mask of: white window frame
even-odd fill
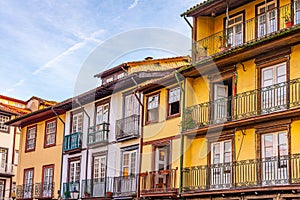
[[[26,149],[24,150],[29,151],[34,150],[36,145],[36,140],[37,130],[37,126],[32,126],[34,127],[28,127],[26,135]]]
[[[94,182],[105,182],[106,174],[107,157],[106,155],[102,155],[100,156],[94,156],[93,161],[93,176]]]
[[[81,164],[80,160],[75,160],[77,161],[70,161],[69,164],[70,165],[69,168],[69,183],[79,183],[80,179],[81,180],[80,178]]]
[[[76,113],[72,114],[72,133],[79,132],[83,132],[83,112],[78,112],[80,113]]]
[[[9,126],[4,124],[5,122],[9,121],[10,117],[5,115],[0,115],[0,131],[7,132],[8,132],[9,128]]]
[[[56,118],[55,120],[47,121],[45,125],[46,126],[46,130],[45,137],[46,137],[45,142],[45,146],[54,145],[56,140],[57,123],[57,122]]]
[[[104,103],[106,104],[97,105],[96,108],[96,125],[98,125],[104,123],[109,123],[109,103]]]
[[[3,171],[1,172],[6,172],[7,166],[8,168],[7,164],[8,154],[8,149],[4,148],[1,148],[0,146],[0,172]]]
[[[179,87],[175,87],[177,88],[170,89],[168,92],[168,116],[177,115],[175,114],[180,114],[180,107],[181,95],[181,91]],[[179,107],[178,112],[176,113],[171,114],[172,104],[177,103],[178,101]]]
[[[52,165],[50,166],[43,166],[43,192],[42,190],[43,197],[51,197],[53,192],[53,186],[54,170],[54,166]]]
[[[121,172],[123,177],[132,176],[136,174],[137,172],[137,159],[138,153],[136,148],[135,150],[131,150],[123,151],[122,154],[122,167],[121,165],[122,170]],[[124,169],[128,169],[127,174],[125,172],[127,171]],[[128,160],[124,158],[127,157],[128,157]]]
[[[147,121],[150,122],[158,122],[159,120],[159,94],[155,94],[155,95],[148,96],[147,99]],[[156,119],[150,119],[153,118],[149,116],[152,114],[153,115],[155,114]]]
[[[243,27],[243,21],[244,17],[242,12],[241,14],[238,15],[230,18],[228,21],[228,26],[227,31],[228,37],[227,42],[228,40],[228,45],[230,45],[233,47],[241,45],[243,42],[244,32]],[[241,26],[241,31],[239,32],[238,31],[239,26]],[[239,34],[241,35],[240,37],[242,38],[238,39]],[[230,30],[232,30],[232,33],[230,33]],[[241,21],[236,21],[239,20]]]
[[[272,0],[274,1],[271,1],[258,7],[257,6],[258,20],[258,27],[257,33],[258,31],[258,37],[261,37],[271,33],[277,31],[278,27],[278,18],[277,13],[278,15],[277,8],[277,4],[276,0]],[[270,9],[269,10],[269,6],[273,5],[274,3],[274,8]],[[274,15],[274,20],[270,15],[275,14]],[[265,9],[264,10],[262,13],[261,9]],[[264,17],[264,21],[263,22],[261,21]],[[272,28],[273,26],[273,30]]]
[[[24,196],[22,197],[27,198],[32,198],[33,192],[33,183],[34,169],[27,169],[25,170],[24,181]]]

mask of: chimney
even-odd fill
[[[144,59],[146,60],[154,60],[152,59],[154,58],[149,56]]]

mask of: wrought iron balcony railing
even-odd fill
[[[120,141],[120,140],[124,140],[134,138],[139,137],[139,121],[140,116],[135,114],[133,115],[116,121],[116,139]]]
[[[110,123],[103,123],[96,125],[89,128],[88,131],[88,145],[105,144],[109,143],[108,142],[109,124]]]
[[[16,188],[16,198],[19,199],[32,199],[33,197],[33,184],[25,184],[21,185],[18,185]]]
[[[131,196],[136,195],[137,187],[137,175],[130,175],[132,176],[127,176],[115,177],[114,180],[114,196]]]
[[[260,159],[246,160],[235,162],[190,167],[182,169],[183,187],[183,192],[196,191],[205,191],[219,189],[225,189],[229,188],[233,189],[265,186],[277,186],[291,184],[300,184],[300,154],[293,154],[295,155],[264,158]]]
[[[53,198],[54,194],[54,183],[52,182],[44,182],[42,183],[35,183],[34,188],[35,195],[34,193],[35,198],[39,199],[42,198]]]
[[[254,90],[241,93],[231,96],[213,101],[208,102],[185,108],[185,119],[182,124],[184,131],[193,129],[197,129],[208,125],[222,123],[229,121],[234,121],[276,112],[300,107],[300,78],[288,81]]]
[[[14,165],[9,163],[0,163],[0,174],[10,175],[14,175]]]
[[[177,169],[178,171],[177,167],[176,169],[165,170],[153,171],[149,172],[141,173],[141,193],[142,195],[154,193],[176,193],[178,192],[178,188],[176,187]]]
[[[113,193],[114,178],[110,177],[107,177],[105,178],[92,179],[84,180],[82,181],[81,196],[81,197],[85,198],[92,197],[102,197],[111,196]]]
[[[78,194],[78,198],[79,197],[80,189],[80,183],[78,182],[66,182],[68,183],[63,183],[63,193],[62,195],[64,199],[78,199],[73,197],[71,195],[74,193]]]
[[[262,40],[268,37],[272,34],[278,33],[300,24],[300,19],[298,14],[292,10],[293,5],[289,4],[284,6],[270,10],[267,12],[233,26],[202,39],[197,41],[193,45],[193,62],[196,63],[202,60],[207,56],[211,56],[220,52],[239,47],[246,45],[252,42]],[[239,31],[232,31],[234,30],[241,30]],[[268,16],[274,16],[273,18]]]
[[[82,145],[82,135],[84,135],[80,132],[76,132],[74,133],[73,133],[69,135],[65,135],[64,141],[64,145],[63,147],[64,151],[69,151],[79,149],[81,149]]]

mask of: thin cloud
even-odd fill
[[[18,83],[13,84],[11,88],[6,89],[3,93],[6,95],[11,92],[15,90],[15,88],[16,88],[23,85],[25,81],[25,79],[22,79],[17,82]]]
[[[134,0],[134,1],[128,8],[128,10],[132,9],[137,6],[137,5],[139,1],[140,0]]]

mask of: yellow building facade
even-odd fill
[[[193,67],[179,70],[186,78],[185,84],[186,98],[183,119],[182,130],[184,150],[182,162],[181,179],[181,196],[190,199],[298,199],[299,175],[300,147],[298,143],[299,137],[297,133],[299,129],[300,72],[298,67],[300,48],[298,44],[299,38],[299,1],[232,1],[228,2],[215,0],[201,3],[186,11],[182,16],[193,18]]]
[[[47,108],[33,112],[10,121],[9,124],[13,126],[21,127],[19,156],[20,160],[18,167],[16,193],[16,199],[49,199],[58,198],[58,192],[60,188],[62,152],[65,118],[64,111],[56,111],[54,107],[47,107]]]

